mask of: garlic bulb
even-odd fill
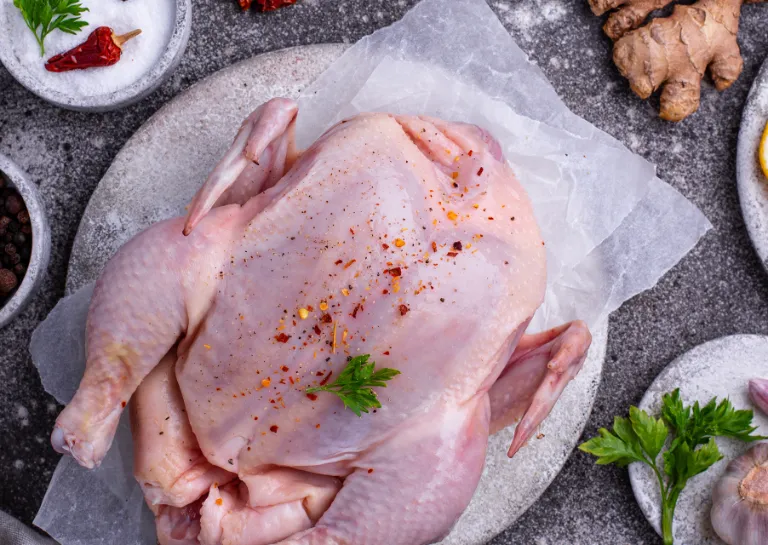
[[[760,443],[753,447],[746,453],[729,464],[724,475],[714,488],[713,495],[713,506],[711,512],[711,522],[717,534],[729,545],[768,545],[768,443]]]
[[[761,379],[757,378],[749,381],[749,395],[752,401],[764,414],[768,415],[768,379]]]

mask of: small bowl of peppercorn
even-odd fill
[[[50,232],[44,208],[36,187],[22,170],[8,158],[0,154],[0,327],[4,326],[24,308],[39,287],[47,269],[50,253]]]

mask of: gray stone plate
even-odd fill
[[[99,184],[86,210],[74,243],[67,282],[69,292],[95,280],[105,263],[123,243],[154,222],[181,214],[211,169],[230,144],[243,118],[262,102],[274,96],[294,97],[345,50],[343,45],[314,45],[283,50],[255,57],[223,70],[205,79],[163,107],[129,140]],[[508,429],[491,438],[484,472],[475,499],[444,544],[477,544],[486,542],[516,520],[544,491],[560,470],[573,449],[589,416],[600,379],[607,341],[607,324],[595,328],[593,347],[581,373],[567,388],[553,412],[541,428],[541,439],[535,439],[511,461],[505,455],[512,438],[512,430]]]
[[[768,118],[768,62],[766,60],[754,81],[743,112],[737,147],[737,184],[743,216],[752,242],[764,267],[768,271],[768,181],[763,174],[758,161],[758,146]]]
[[[690,404],[698,400],[702,405],[716,396],[720,399],[728,397],[737,409],[752,408],[747,394],[747,381],[757,376],[768,377],[768,336],[750,335],[735,335],[722,338],[700,345],[676,359],[657,377],[644,396],[639,407],[655,415],[659,414],[662,395],[679,387],[685,404]],[[674,541],[676,545],[724,545],[710,525],[711,492],[714,485],[723,474],[728,463],[749,449],[749,445],[740,441],[718,437],[717,444],[725,458],[705,472],[690,480],[680,497],[676,511],[674,529]],[[647,466],[637,463],[629,467],[630,479],[635,496],[643,512],[656,531],[660,534],[660,495],[656,478]],[[757,434],[768,435],[768,418],[756,410],[754,422],[759,427]]]

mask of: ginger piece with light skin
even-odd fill
[[[744,67],[737,40],[739,17],[743,0],[702,0],[690,5],[676,5],[671,16],[651,20],[647,25],[640,27],[652,11],[667,6],[672,0],[588,0],[593,12],[598,15],[614,9],[604,27],[605,33],[615,41],[613,59],[621,74],[629,80],[630,88],[644,100],[663,85],[660,101],[660,118],[678,122],[699,109],[701,82],[708,68],[716,88],[722,92],[737,79]],[[748,4],[765,0],[748,0]]]

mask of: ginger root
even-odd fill
[[[671,16],[655,19],[641,27],[652,11],[665,7],[674,0],[588,0],[592,10],[597,16],[614,9],[604,26],[605,33],[615,41],[613,59],[621,74],[628,79],[632,90],[643,99],[647,98],[662,85],[660,116],[668,121],[680,121],[699,108],[701,81],[708,67],[716,88],[721,91],[727,88],[737,79],[743,68],[743,62],[737,41],[738,26],[741,7],[745,0],[699,0],[691,5],[676,5]],[[746,0],[746,2],[761,2],[766,0]]]

